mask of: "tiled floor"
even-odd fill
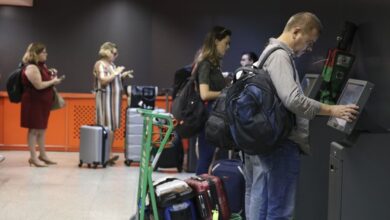
[[[49,157],[54,160],[59,164],[45,168],[29,167],[28,162],[29,153],[24,151],[2,151],[0,154],[6,155],[6,160],[0,164],[0,220],[93,220],[128,220],[136,211],[135,200],[138,181],[138,167],[128,167],[123,164],[123,156],[120,154],[120,160],[115,167],[92,169],[78,167],[78,153],[48,152]],[[186,178],[192,175],[188,173],[183,173],[179,174],[168,174],[181,178]],[[162,173],[155,173],[152,178],[158,178],[167,175]]]

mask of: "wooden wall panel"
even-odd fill
[[[81,125],[91,124],[95,124],[95,102],[93,94],[77,93],[60,93],[66,101],[66,105],[65,108],[51,112],[48,125],[46,139],[46,144],[47,150],[58,151],[79,151],[79,129]],[[6,92],[0,92],[0,150],[27,150],[27,129],[20,127],[20,104],[10,103]],[[125,117],[125,113],[127,105],[127,99],[124,97],[122,101],[122,108],[121,127],[115,133],[115,139],[113,149],[116,152],[124,152]],[[166,104],[165,97],[157,97],[156,106],[165,109]]]

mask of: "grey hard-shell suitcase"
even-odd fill
[[[139,162],[141,157],[141,153],[143,133],[143,117],[137,112],[137,108],[127,108],[126,113],[126,117],[125,140],[125,148],[124,152],[125,156],[125,164],[129,166],[130,166],[132,162]]]
[[[98,165],[102,165],[105,168],[109,159],[111,147],[108,136],[108,128],[103,126],[95,125],[84,125],[80,127],[80,160],[79,167],[81,167],[85,162],[90,168],[92,164],[95,169]]]

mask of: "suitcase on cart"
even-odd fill
[[[107,164],[106,164],[109,159],[111,147],[108,136],[108,128],[103,126],[95,125],[84,125],[80,127],[80,159],[79,168],[85,163],[91,168],[92,164],[95,169],[98,165],[102,165],[105,168]]]
[[[155,193],[156,195],[159,212],[159,219],[164,220],[182,220],[186,219],[191,220],[196,220],[196,213],[195,208],[191,200],[194,196],[192,188],[184,181],[176,178],[166,177],[158,180],[154,182]]]
[[[164,211],[164,217],[158,219],[165,220],[196,220],[196,213],[195,208],[192,201],[191,200],[187,200],[183,202],[182,203],[174,204],[165,208]]]
[[[190,178],[185,180],[192,188],[195,192],[195,205],[197,209],[198,219],[211,220],[213,219],[213,209],[219,213],[219,220],[229,220],[231,215],[228,203],[222,182],[219,177],[212,176],[207,174],[202,174],[202,175]]]

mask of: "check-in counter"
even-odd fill
[[[87,93],[60,93],[66,102],[66,106],[59,110],[52,111],[50,115],[46,137],[46,148],[50,151],[56,151],[75,152],[79,151],[79,142],[80,136],[79,129],[81,125],[91,124],[95,124],[95,99],[93,94]],[[20,103],[16,104],[9,101],[7,93],[1,90],[0,95],[0,150],[27,150],[27,129],[20,126]],[[127,97],[123,95],[122,104],[122,108],[121,127],[115,133],[115,139],[113,147],[113,152],[123,152],[124,148],[125,118],[125,112],[127,105]],[[156,107],[165,109],[166,105],[166,100],[165,96],[158,96],[156,100]],[[171,101],[169,98],[169,106]]]

